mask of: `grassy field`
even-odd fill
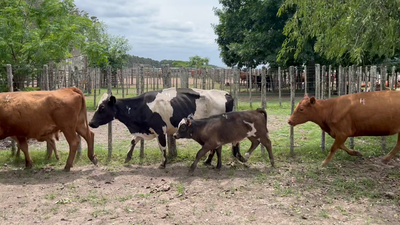
[[[262,154],[259,148],[255,150],[248,163],[243,165],[234,159],[230,151],[231,147],[227,145],[223,147],[222,159],[224,166],[221,171],[228,180],[247,172],[252,185],[248,187],[269,187],[273,196],[277,198],[283,198],[292,203],[282,206],[290,218],[293,214],[296,220],[289,220],[288,224],[312,223],[331,224],[336,223],[338,218],[351,224],[398,224],[399,220],[400,192],[399,186],[400,172],[400,165],[399,158],[395,158],[389,165],[380,164],[380,159],[394,147],[398,135],[387,137],[387,151],[381,151],[381,137],[369,137],[355,138],[355,149],[362,153],[364,157],[353,157],[342,151],[338,151],[330,164],[326,167],[320,167],[321,163],[327,155],[333,140],[327,134],[326,139],[325,152],[321,152],[321,129],[313,123],[308,123],[295,127],[295,154],[292,158],[289,153],[290,146],[289,139],[289,126],[286,122],[290,115],[290,105],[288,95],[284,95],[281,107],[276,96],[268,94],[267,101],[268,125],[275,158],[276,169],[271,169],[268,157]],[[99,160],[99,164],[109,172],[114,173],[125,170],[127,165],[123,163],[130,144],[130,138],[117,138],[113,139],[113,154],[111,160],[107,159],[107,144],[95,142],[95,152]],[[178,157],[170,160],[163,174],[175,173],[177,164],[182,166],[179,177],[184,176],[200,147],[197,143],[190,141],[177,141]],[[60,143],[60,162],[54,159],[44,160],[44,151],[31,147],[31,152],[34,163],[34,170],[20,172],[25,176],[49,167],[56,171],[45,176],[56,176],[60,174],[68,155],[66,143]],[[155,167],[161,162],[161,154],[155,141],[146,142],[145,157],[139,159],[139,151],[135,150],[130,166]],[[9,151],[0,151],[0,163],[6,171],[18,170],[24,166],[24,160],[10,156]],[[205,182],[209,179],[217,179],[207,167],[199,164],[197,175]],[[194,187],[185,179],[179,178],[179,183],[175,179],[173,189],[178,193]],[[86,148],[82,156],[76,161],[73,169],[91,167],[91,162],[86,158]],[[239,105],[239,110],[251,110],[249,99],[245,93],[241,93]],[[252,102],[252,110],[261,106],[259,94],[254,94]],[[88,111],[94,111],[93,95],[87,97],[87,105]],[[318,206],[315,208],[303,208],[296,201],[303,203],[310,201]],[[246,140],[241,143],[241,151],[243,155],[250,146],[250,142]],[[373,210],[368,212],[358,209],[356,205]],[[249,217],[250,223],[263,223],[263,220],[253,220]],[[297,93],[296,104],[302,97],[302,93]],[[128,97],[134,96],[135,90],[130,89]],[[121,98],[121,90],[118,95],[114,89],[113,93],[117,98]],[[147,193],[142,193],[135,198],[145,198]],[[128,133],[127,128],[120,126],[121,132]],[[345,204],[353,204],[354,206],[346,208]],[[96,136],[96,138],[106,138],[106,136]],[[100,93],[106,93],[104,88]],[[306,218],[315,218],[310,221]]]

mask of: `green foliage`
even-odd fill
[[[189,65],[189,63],[184,61],[174,61],[172,64],[172,66],[177,67],[188,67]]]
[[[282,33],[283,28],[287,19],[290,15],[283,17],[277,17],[276,15],[283,0],[221,0],[222,9],[214,8],[214,12],[219,18],[219,24],[213,26],[215,34],[218,36],[217,41],[221,52],[220,55],[225,63],[229,66],[250,67],[256,67],[257,65],[269,63],[273,66],[277,66],[276,60],[277,56],[285,37]]]
[[[39,87],[26,87],[22,90],[25,91],[39,91],[42,89]]]
[[[279,10],[278,15],[283,15],[295,7],[296,11],[286,24],[283,32],[287,37],[282,46],[279,57],[282,57],[289,52],[295,52],[295,57],[297,57],[306,49],[306,44],[310,39],[315,40],[314,50],[328,59],[340,61],[344,57],[353,63],[360,64],[375,63],[398,55],[400,46],[400,42],[398,38],[400,34],[400,1],[386,0],[380,1],[376,0],[366,1],[360,1],[356,0],[344,1],[286,0]]]
[[[196,56],[189,57],[189,64],[187,64],[191,67],[197,67],[195,68],[205,67],[210,68],[209,63],[209,59],[208,57],[202,58],[200,56],[196,55]]]
[[[70,55],[71,48],[83,46],[86,38],[85,33],[87,29],[91,27],[91,21],[87,17],[79,15],[78,11],[75,7],[73,0],[66,0],[62,1],[58,0],[31,1],[23,0],[19,1],[9,0],[0,1],[0,64],[12,64],[15,80],[24,80],[27,75],[36,67],[40,67],[50,61],[59,62]]]

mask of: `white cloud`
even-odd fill
[[[215,42],[216,37],[210,24],[217,24],[218,20],[213,11],[213,7],[220,7],[217,0],[154,0],[150,1],[146,0],[116,0],[112,1],[104,0],[75,0],[75,3],[78,8],[87,12],[92,16],[95,16],[107,25],[110,34],[125,36],[133,47],[130,53],[141,57],[151,58],[157,60],[167,59],[188,60],[190,56],[198,55],[202,57],[209,57],[212,65],[225,66],[219,57],[218,45]]]

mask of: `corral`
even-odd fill
[[[243,165],[233,158],[228,145],[224,146],[222,154],[223,165],[220,171],[200,165],[193,177],[186,174],[200,146],[193,141],[177,140],[177,153],[165,170],[156,169],[161,158],[156,140],[146,143],[142,158],[139,149],[134,152],[133,159],[128,165],[123,163],[130,144],[131,136],[125,126],[117,121],[112,123],[112,147],[111,158],[108,157],[108,130],[106,126],[95,129],[95,152],[99,160],[99,167],[94,167],[83,153],[69,173],[61,172],[68,154],[66,141],[62,135],[57,145],[60,155],[60,162],[53,159],[45,160],[45,144],[33,142],[30,147],[35,168],[23,171],[23,159],[16,159],[7,151],[1,151],[0,187],[2,191],[1,223],[16,224],[52,223],[83,224],[218,224],[233,224],[237,223],[268,224],[398,224],[400,220],[399,202],[400,198],[399,180],[400,159],[396,158],[388,164],[381,163],[381,159],[396,143],[394,135],[387,138],[385,147],[382,151],[380,137],[354,138],[354,147],[365,155],[356,158],[339,151],[329,166],[321,168],[320,163],[325,157],[328,151],[321,151],[321,129],[314,124],[308,123],[294,129],[294,142],[290,143],[290,127],[286,122],[291,113],[290,84],[289,75],[280,89],[282,98],[276,93],[261,93],[254,91],[250,99],[246,90],[239,92],[238,79],[221,82],[210,82],[211,79],[197,80],[199,87],[221,88],[220,84],[231,83],[224,88],[237,97],[237,110],[247,110],[262,107],[262,95],[266,99],[268,118],[268,127],[275,157],[276,168],[271,168],[260,150],[255,151],[247,164]],[[115,88],[111,91],[117,98],[128,97],[147,91],[144,84],[150,83],[149,89],[162,89],[161,80],[158,87],[148,79],[123,80],[127,87],[124,92]],[[86,95],[89,121],[96,107],[93,93]],[[298,102],[305,94],[300,84],[297,90],[292,88],[294,102]],[[172,82],[166,81],[172,86],[181,86],[179,76],[172,76]],[[322,147],[329,147],[334,140],[327,136]],[[241,143],[242,153],[250,146],[247,140]],[[94,90],[99,97],[108,90],[104,88]],[[194,87],[196,79],[192,77],[186,85]],[[293,78],[296,72],[291,68],[287,73]],[[86,152],[86,145],[82,141],[82,149]],[[168,77],[171,73],[161,73]],[[366,75],[364,81],[371,78]]]

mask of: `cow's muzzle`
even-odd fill
[[[100,125],[93,123],[95,122],[90,121],[92,122],[89,122],[89,126],[92,128],[98,128],[99,126]]]
[[[293,126],[293,122],[290,120],[288,120],[288,124],[291,126]]]

